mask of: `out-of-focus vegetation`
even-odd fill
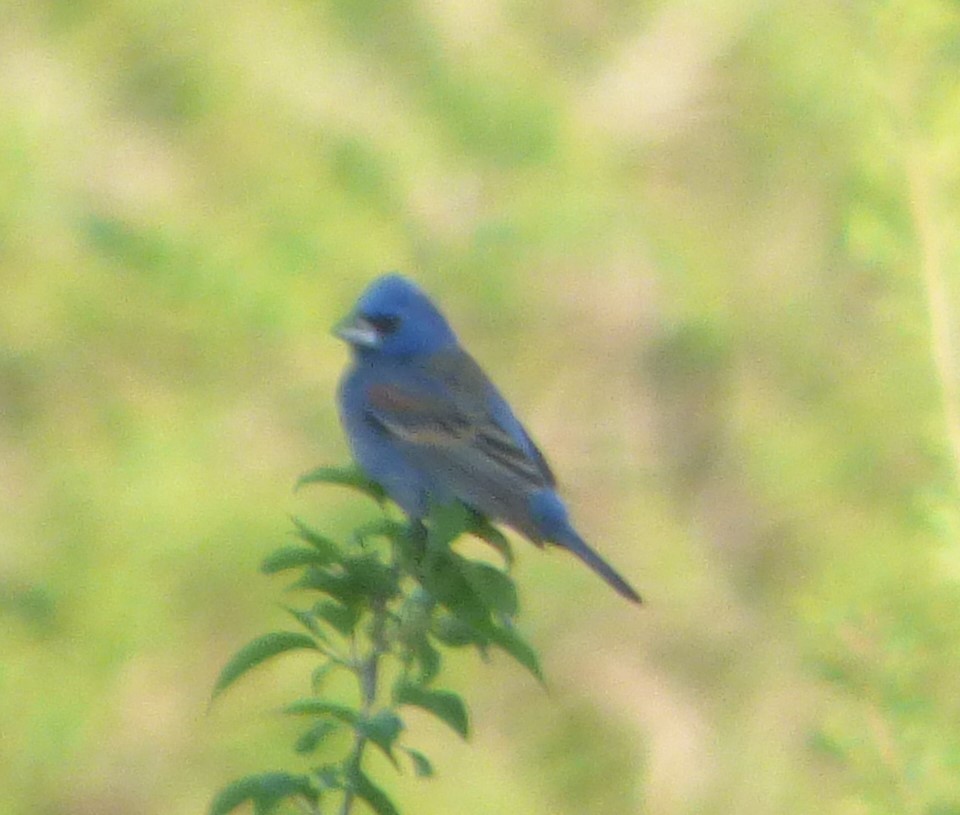
[[[472,743],[418,722],[439,775],[427,783],[404,775],[390,790],[408,813],[657,813],[960,813],[960,400],[958,380],[960,221],[960,5],[944,0],[821,2],[451,2],[40,0],[2,5],[0,28],[0,813],[199,813],[225,780],[272,766],[290,768],[291,722],[263,714],[303,691],[297,657],[265,670],[207,709],[212,684],[231,652],[284,616],[256,564],[288,534],[288,514],[347,531],[363,517],[351,498],[290,492],[296,476],[316,465],[347,461],[332,396],[346,353],[326,332],[371,277],[393,267],[412,273],[437,299],[550,454],[583,533],[640,587],[648,605],[630,609],[569,557],[518,545],[523,631],[543,655],[549,693],[505,660],[456,664],[456,688],[473,701]]]

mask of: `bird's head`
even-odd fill
[[[415,284],[398,274],[389,274],[375,280],[360,297],[351,315],[334,328],[335,334],[348,343],[361,355],[374,353],[390,356],[401,357],[432,353],[456,344],[457,340],[446,320],[425,294]]]

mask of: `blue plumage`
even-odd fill
[[[626,598],[639,603],[638,593],[581,539],[569,520],[548,464],[507,403],[474,360],[461,346],[445,318],[417,286],[395,273],[375,280],[360,298],[352,315],[335,330],[353,348],[353,363],[340,383],[339,402],[341,417],[353,454],[360,466],[413,519],[425,516],[431,504],[442,504],[457,499],[489,518],[517,529],[536,544],[551,543],[570,550]]]

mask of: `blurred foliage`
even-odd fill
[[[251,570],[278,543],[287,513],[340,537],[362,520],[348,499],[289,492],[295,473],[347,457],[331,399],[345,354],[326,332],[371,277],[393,267],[412,273],[436,298],[550,454],[582,531],[641,587],[648,605],[634,614],[568,559],[517,547],[530,639],[543,655],[549,695],[523,672],[452,661],[450,685],[475,701],[471,746],[423,722],[425,752],[444,751],[443,771],[427,786],[403,775],[388,791],[404,809],[425,813],[960,813],[960,548],[960,393],[957,316],[960,6],[947,0],[558,2],[429,3],[351,1],[13,0],[0,13],[0,641],[0,813],[198,813],[224,779],[284,764],[293,724],[246,713],[283,704],[298,688],[297,655],[261,669],[207,714],[207,694],[227,657],[267,625],[274,594]]]

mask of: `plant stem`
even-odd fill
[[[356,672],[361,692],[362,715],[366,717],[371,713],[376,700],[378,686],[379,666],[380,659],[388,650],[384,635],[385,627],[388,617],[385,601],[379,600],[373,604],[374,615],[370,631],[371,652],[356,668]],[[355,798],[354,780],[359,772],[367,739],[365,735],[356,732],[352,751],[346,763],[346,787],[341,808],[340,815],[349,815]]]
[[[960,372],[960,356],[956,348],[954,331],[955,325],[944,268],[944,257],[948,254],[943,244],[943,235],[949,231],[936,222],[934,186],[932,175],[918,158],[907,164],[911,211],[918,237],[920,264],[924,279],[930,323],[930,339],[933,359],[940,384],[943,415],[951,450],[956,482],[960,483]]]

